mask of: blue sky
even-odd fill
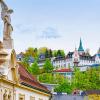
[[[97,52],[97,51],[100,46],[100,0],[5,0],[5,1],[11,9],[12,8],[13,8],[14,12],[12,15],[12,24],[14,28],[12,35],[14,39],[14,45],[17,52],[23,51],[29,47],[31,46],[34,47],[48,47],[54,49],[64,49],[67,54],[68,51],[72,51],[75,49],[75,45],[78,49],[80,37],[82,38],[84,49],[85,49],[89,48],[91,53],[93,54]],[[2,28],[1,22],[0,24],[1,28]],[[2,37],[2,34],[0,34],[0,37]]]

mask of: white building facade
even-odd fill
[[[99,51],[96,55],[92,56],[88,53],[90,52],[85,52],[83,48],[81,39],[80,38],[80,42],[78,50],[76,48],[74,52],[69,52],[66,56],[66,57],[61,58],[63,57],[54,58],[56,59],[52,60],[52,63],[55,69],[56,68],[60,69],[63,68],[70,68],[68,67],[73,68],[75,66],[79,67],[81,71],[83,70],[84,71],[89,67],[96,64],[100,64],[100,53]]]

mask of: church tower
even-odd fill
[[[80,37],[80,42],[78,50],[78,51],[81,56],[84,52],[84,51],[81,38]]]
[[[73,56],[73,60],[74,66],[78,67],[79,61],[80,60],[78,51],[75,47],[75,50]]]

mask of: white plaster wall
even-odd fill
[[[73,67],[74,65],[72,58],[70,59],[66,59],[66,67],[67,69],[70,63],[70,67]]]
[[[80,60],[79,65],[79,66],[90,65],[95,64],[95,62],[94,61],[84,60]]]
[[[61,61],[56,61],[52,63],[54,67],[62,68],[66,67],[66,61],[64,60],[59,60]]]
[[[39,100],[39,98],[43,99],[44,100],[49,100],[49,97],[43,95],[33,92],[23,89],[19,88],[15,88],[16,93],[15,100],[19,100],[19,94],[25,95],[25,100],[30,100],[30,96],[35,97],[35,100]]]

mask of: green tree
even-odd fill
[[[57,55],[57,50],[53,50],[53,57],[56,57]]]
[[[26,56],[24,57],[31,56],[34,58],[37,58],[38,57],[38,53],[37,48],[33,49],[35,48],[29,47],[26,51],[24,55]]]
[[[38,49],[38,54],[40,55],[41,54],[45,54],[46,50],[48,50],[48,48],[46,47],[42,47]]]
[[[38,54],[38,49],[36,47],[34,50],[34,58],[36,58],[37,60]]]
[[[61,50],[58,50],[57,52],[57,56],[61,56]]]
[[[65,53],[64,50],[58,50],[57,53],[58,58],[59,56],[64,57],[65,57]]]
[[[93,89],[91,90],[96,89],[100,89],[100,87],[99,82],[100,84],[99,74],[100,72],[99,67],[97,68],[90,68],[85,72],[80,72],[80,70],[78,69],[73,69],[75,70],[74,75],[72,81],[73,87],[77,89],[85,90],[89,90]]]
[[[66,79],[63,75],[59,74],[45,73],[41,74],[39,76],[39,81],[44,83],[55,84],[60,84],[66,81],[67,77]]]
[[[29,67],[28,66],[28,70],[31,74],[35,75],[38,75],[39,73],[39,67],[36,61]]]
[[[53,57],[52,50],[50,48],[49,53],[50,57]]]
[[[46,59],[45,63],[43,67],[43,68],[46,73],[49,73],[53,71],[53,66],[50,60],[51,59]]]
[[[47,48],[45,52],[45,57],[48,58],[50,57],[49,52],[49,50]]]
[[[66,82],[62,82],[62,83],[55,87],[54,91],[57,92],[63,92],[69,94],[71,94],[73,89],[72,88],[71,84],[67,81]]]
[[[23,66],[27,69],[29,66],[29,56],[28,58],[27,56],[23,58],[21,62]]]
[[[64,57],[65,57],[65,53],[64,50],[61,50],[61,56]]]

